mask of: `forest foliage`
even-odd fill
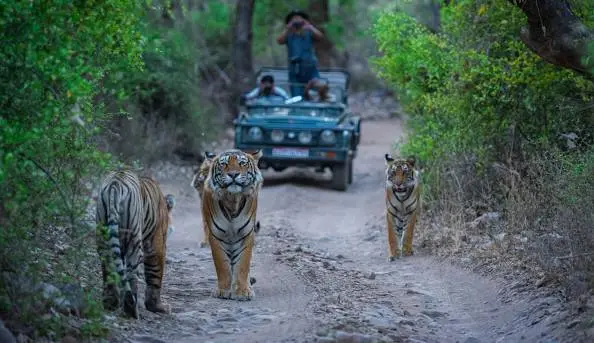
[[[51,305],[47,299],[31,299],[37,292],[34,286],[42,274],[58,282],[78,280],[76,259],[70,254],[79,248],[84,236],[95,227],[88,222],[86,213],[90,198],[89,181],[114,165],[109,155],[97,149],[95,142],[101,123],[110,119],[111,115],[105,111],[105,99],[126,97],[125,88],[120,84],[122,73],[143,68],[142,55],[145,43],[140,30],[143,10],[136,2],[117,0],[97,2],[54,1],[50,3],[22,1],[0,1],[0,109],[0,189],[0,317],[10,324],[27,323],[26,335],[58,335],[64,331],[59,316],[41,316]],[[73,246],[65,247],[61,258],[47,253],[58,246],[51,233],[57,228],[72,240]],[[98,319],[96,308],[92,306],[85,309],[85,315]],[[82,330],[93,331],[93,321],[83,324]],[[61,259],[68,263],[55,263]]]
[[[394,87],[409,117],[408,124],[410,131],[407,141],[399,146],[403,154],[416,155],[422,166],[427,200],[442,218],[462,218],[460,223],[441,223],[464,230],[461,225],[490,210],[504,213],[508,224],[505,232],[513,235],[537,232],[535,241],[555,231],[563,238],[527,249],[527,255],[542,268],[555,273],[571,270],[577,273],[588,273],[586,284],[594,285],[592,259],[581,255],[592,250],[594,219],[591,208],[594,198],[594,83],[588,77],[549,64],[528,49],[518,37],[521,26],[527,22],[524,13],[507,1],[459,0],[440,7],[441,31],[434,33],[408,13],[407,1],[402,1],[393,9],[378,16],[372,31],[382,55],[373,60],[377,74]],[[594,25],[594,8],[592,2],[575,0],[572,7],[590,30]],[[565,255],[580,256],[561,268],[554,259]],[[594,58],[594,51],[584,58]]]

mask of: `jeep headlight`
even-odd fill
[[[334,131],[326,129],[328,130],[322,130],[320,137],[322,142],[326,144],[335,144],[336,140],[336,137]]]
[[[299,133],[298,138],[299,142],[303,144],[309,144],[312,140],[312,133],[309,131],[303,131]]]
[[[271,134],[270,132],[270,137],[273,142],[277,143],[281,142],[284,138],[285,133],[281,130],[272,130]]]
[[[258,127],[251,127],[248,131],[248,136],[250,140],[257,141],[262,140],[263,135],[262,130]]]

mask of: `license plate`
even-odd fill
[[[309,157],[309,151],[308,149],[286,148],[273,148],[272,151],[272,155],[275,156],[283,157],[302,158]]]

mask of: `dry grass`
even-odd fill
[[[562,285],[568,300],[574,299],[594,289],[594,213],[591,208],[594,202],[594,164],[591,152],[578,156],[569,156],[558,152],[541,153],[525,160],[520,167],[511,168],[500,164],[493,164],[481,174],[476,168],[474,161],[466,158],[450,159],[448,163],[435,168],[438,192],[425,192],[427,205],[424,217],[424,230],[419,230],[423,247],[441,256],[458,256],[474,267],[489,265],[488,269],[505,273],[516,272],[540,283],[557,281]],[[432,199],[426,194],[439,194]]]

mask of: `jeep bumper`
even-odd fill
[[[330,167],[334,165],[346,163],[347,160],[354,159],[356,152],[351,150],[331,148],[319,147],[283,146],[259,146],[244,144],[235,147],[241,150],[250,151],[262,149],[263,155],[260,160],[259,167],[265,169],[270,167],[276,169],[282,169],[293,166],[306,167]]]

